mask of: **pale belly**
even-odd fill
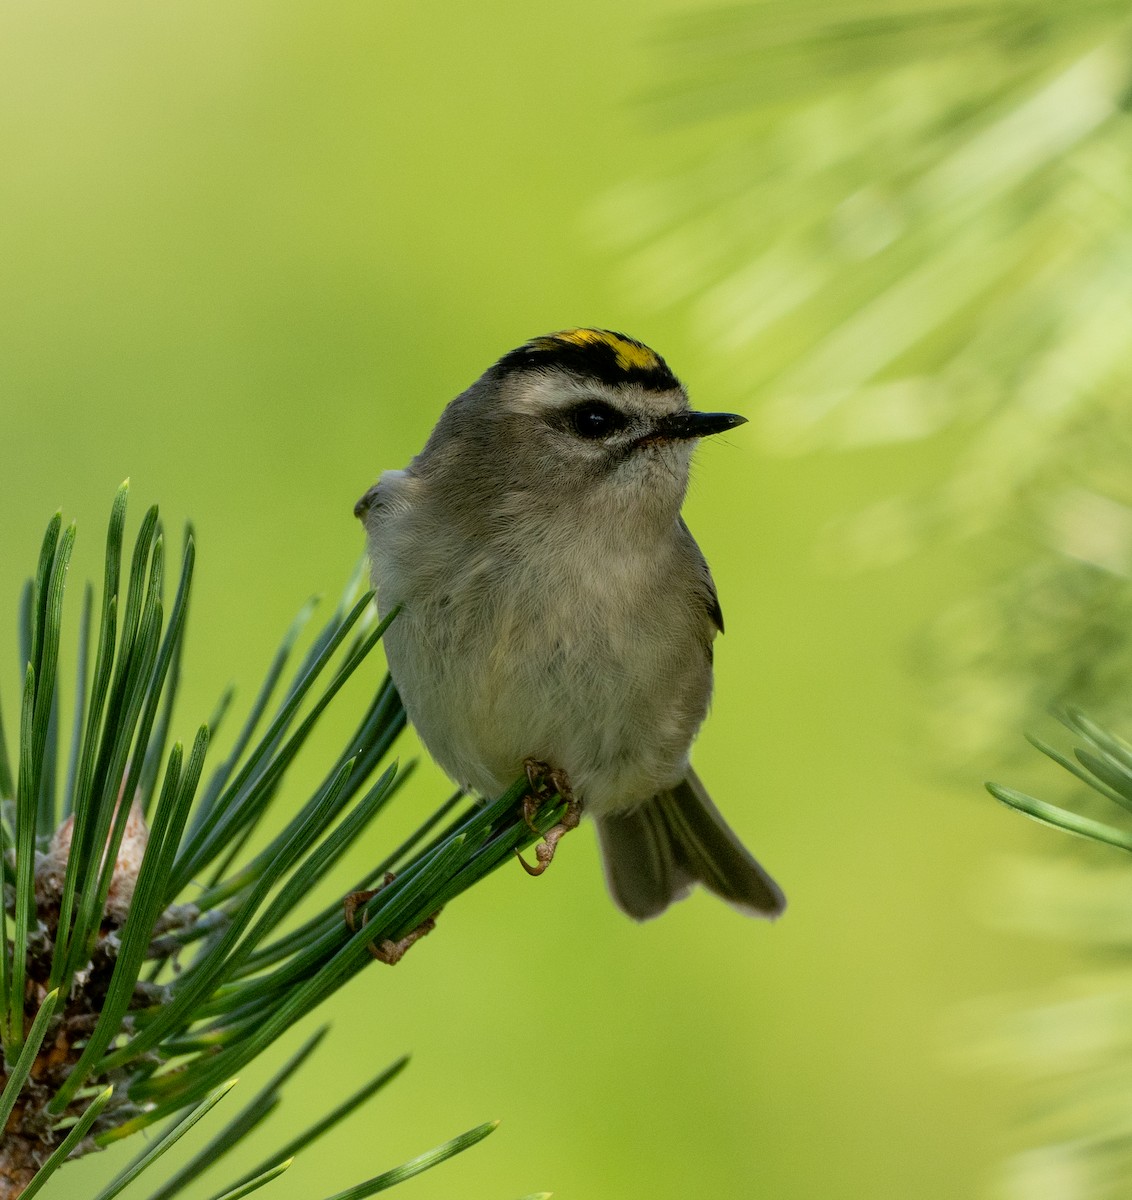
[[[577,795],[592,813],[634,806],[685,775],[689,746],[706,712],[710,691],[710,666],[702,643],[689,630],[688,614],[618,596],[611,611],[567,586],[535,610],[528,591],[517,588],[509,599],[494,591],[491,605],[475,594],[410,600],[384,637],[390,666],[410,718],[433,757],[457,783],[489,796],[498,795],[523,774],[523,761],[534,758],[566,772]]]

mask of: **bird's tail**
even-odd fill
[[[783,892],[742,844],[715,807],[695,773],[690,770],[685,780],[633,809],[596,817],[608,887],[618,907],[640,922],[660,914],[672,902],[685,897],[697,881],[747,915],[771,918],[779,916],[786,906]]]

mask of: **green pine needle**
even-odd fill
[[[113,1091],[112,1087],[107,1087],[95,1097],[63,1139],[44,1163],[21,1195],[21,1200],[31,1200],[83,1141],[91,1128],[110,1101]]]
[[[360,1107],[396,1078],[408,1064],[409,1058],[404,1056],[376,1076],[328,1114],[236,1182],[232,1187],[237,1187],[256,1178],[261,1178],[280,1163],[291,1160]],[[223,1200],[227,1193],[214,1195],[210,1200]]]
[[[239,1081],[232,1079],[219,1086],[207,1097],[182,1119],[158,1138],[95,1196],[92,1200],[112,1200],[184,1136],[223,1099]]]
[[[379,621],[358,574],[292,666],[315,606],[306,604],[285,635],[248,710],[219,759],[205,768],[234,692],[229,688],[188,749],[174,737],[181,720],[177,696],[196,558],[195,539],[187,532],[172,606],[165,604],[165,539],[156,507],[145,513],[124,570],[127,486],[121,486],[111,508],[101,603],[87,587],[80,614],[74,696],[61,695],[57,678],[66,580],[76,529],[52,517],[20,611],[24,683],[15,760],[0,744],[0,786],[12,802],[0,810],[0,863],[6,885],[0,916],[0,1120],[21,1161],[45,1164],[19,1181],[32,1196],[68,1159],[165,1122],[165,1128],[95,1199],[108,1200],[163,1165],[165,1152],[209,1115],[243,1069],[362,970],[381,972],[369,948],[430,928],[440,910],[537,838],[519,812],[525,779],[492,803],[476,804],[457,794],[433,809],[410,836],[378,856],[352,891],[373,891],[347,926],[334,870],[353,846],[366,843],[412,772],[387,761],[407,720],[396,690],[386,675],[313,790],[294,797],[289,770],[308,750],[313,730],[372,653],[396,612]],[[286,1099],[287,1083],[317,1048],[320,1030],[178,1170],[151,1189],[151,1200],[170,1200],[260,1128]],[[407,1066],[404,1057],[378,1074],[213,1198],[232,1200],[263,1188],[328,1131],[362,1108]],[[334,1198],[371,1196],[470,1147],[495,1127],[489,1123]],[[545,803],[536,823],[545,831],[559,816],[562,804]],[[59,769],[63,728],[68,730],[66,768]]]
[[[288,1159],[242,1184],[229,1189],[220,1195],[216,1200],[240,1200],[256,1191],[282,1174],[289,1169],[294,1160]]]
[[[1132,832],[1126,832],[1106,824],[1040,800],[1021,792],[988,782],[987,790],[1003,803],[1040,822],[1086,838],[1132,852]]]
[[[151,1200],[171,1200],[185,1188],[196,1181],[273,1114],[281,1102],[281,1089],[287,1081],[306,1061],[324,1038],[328,1028],[323,1027],[304,1043],[300,1048],[231,1121],[218,1133],[183,1167],[148,1199]],[[293,1159],[293,1155],[283,1154],[273,1161],[247,1174],[228,1190],[262,1177],[265,1183],[267,1170]]]
[[[491,1121],[483,1124],[389,1171],[366,1182],[334,1194],[326,1200],[364,1200],[411,1178],[439,1164],[471,1147],[484,1139],[498,1127],[499,1121]]]
[[[4,1129],[22,1089],[28,1077],[47,1032],[48,1025],[54,1013],[59,994],[58,988],[46,995],[34,1020],[27,1039],[21,1048],[19,1056],[10,1069],[6,1084],[0,1096],[0,1130]]]
[[[1072,757],[1032,735],[1028,739],[1039,751],[1087,786],[1121,813],[1132,812],[1132,745],[1077,710],[1069,709],[1057,714],[1064,725],[1087,744],[1076,747]],[[1102,844],[1132,852],[1132,828],[1110,823],[1041,800],[1011,788],[988,782],[987,790],[1003,803],[1043,823]]]

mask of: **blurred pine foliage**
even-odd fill
[[[1132,382],[1132,137],[1132,7],[1127,0],[1066,5],[1053,0],[943,4],[852,0],[766,0],[684,18],[656,47],[664,84],[644,104],[650,119],[689,130],[685,153],[611,189],[591,218],[592,228],[622,255],[624,284],[638,302],[678,312],[705,353],[705,385],[756,412],[766,446],[778,453],[873,451],[937,438],[949,447],[950,472],[841,516],[821,551],[835,569],[883,565],[940,540],[980,538],[999,565],[997,584],[963,610],[947,614],[923,653],[931,661],[936,713],[953,759],[992,753],[1029,714],[1054,701],[1115,702],[1132,659],[1126,632],[1132,620],[1132,485],[1124,468],[1132,443],[1127,394]]]
[[[997,919],[1027,934],[1066,940],[1089,951],[1090,969],[1061,982],[1040,1004],[1001,1004],[981,1029],[981,1058],[1012,1074],[1024,1087],[1031,1145],[1006,1162],[1002,1190],[1009,1200],[1043,1196],[1065,1200],[1114,1200],[1127,1195],[1132,1178],[1132,971],[1129,966],[1132,937],[1131,859],[1118,857],[1116,851],[1132,852],[1132,743],[1076,709],[1059,714],[1073,741],[1069,749],[1034,738],[1033,745],[1080,783],[1064,803],[1052,803],[1008,786],[988,784],[990,792],[1013,809],[1084,840],[1058,859],[1019,861],[1011,865]]]
[[[1076,755],[1042,747],[1092,789],[1062,806],[999,787],[997,796],[1041,819],[1129,850],[1129,745],[1065,705],[1132,712],[1132,474],[1132,288],[1132,5],[1126,0],[988,0],[951,4],[897,0],[763,0],[686,17],[656,47],[662,84],[644,105],[650,119],[689,131],[683,157],[650,166],[609,193],[591,217],[594,232],[622,255],[624,284],[636,299],[679,314],[705,355],[708,386],[755,411],[767,448],[783,455],[836,451],[881,454],[936,438],[949,449],[949,471],[841,517],[822,550],[838,568],[880,566],[945,539],[970,541],[983,557],[986,588],[937,618],[918,649],[940,745],[950,763],[1011,762],[1016,730],[1054,703],[1082,745]],[[1024,866],[1005,904],[1014,924],[1117,953],[1106,965],[1042,1008],[1013,1005],[1001,1022],[1000,1057],[1032,1086],[1030,1148],[1008,1164],[1005,1195],[1063,1200],[1127,1195],[1132,1173],[1132,1007],[1128,973],[1128,868],[1088,845],[1070,861]]]

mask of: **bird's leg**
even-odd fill
[[[532,833],[539,834],[540,832],[535,822],[537,815],[548,796],[556,793],[565,797],[572,795],[568,778],[564,772],[552,768],[544,762],[530,758],[523,762],[530,790],[522,799],[522,812],[525,822]]]
[[[565,772],[534,759],[528,759],[524,764],[531,790],[524,798],[522,808],[524,820],[533,832],[538,833],[535,818],[547,796],[556,793],[565,801],[567,806],[560,822],[545,833],[541,842],[535,847],[536,865],[532,866],[516,851],[517,856],[525,871],[532,876],[541,875],[553,860],[558,842],[568,832],[579,825],[581,814],[581,803],[574,797],[569,779]]]
[[[424,921],[402,938],[395,941],[391,939],[383,939],[380,943],[368,942],[366,948],[375,959],[391,966],[396,965],[412,945],[435,928],[439,912]],[[351,931],[356,931],[355,916],[358,907],[364,904],[386,886],[394,881],[395,875],[391,872],[386,872],[381,886],[376,889],[353,892],[346,896],[343,903],[345,921]],[[366,925],[366,919],[363,913],[362,925]]]

